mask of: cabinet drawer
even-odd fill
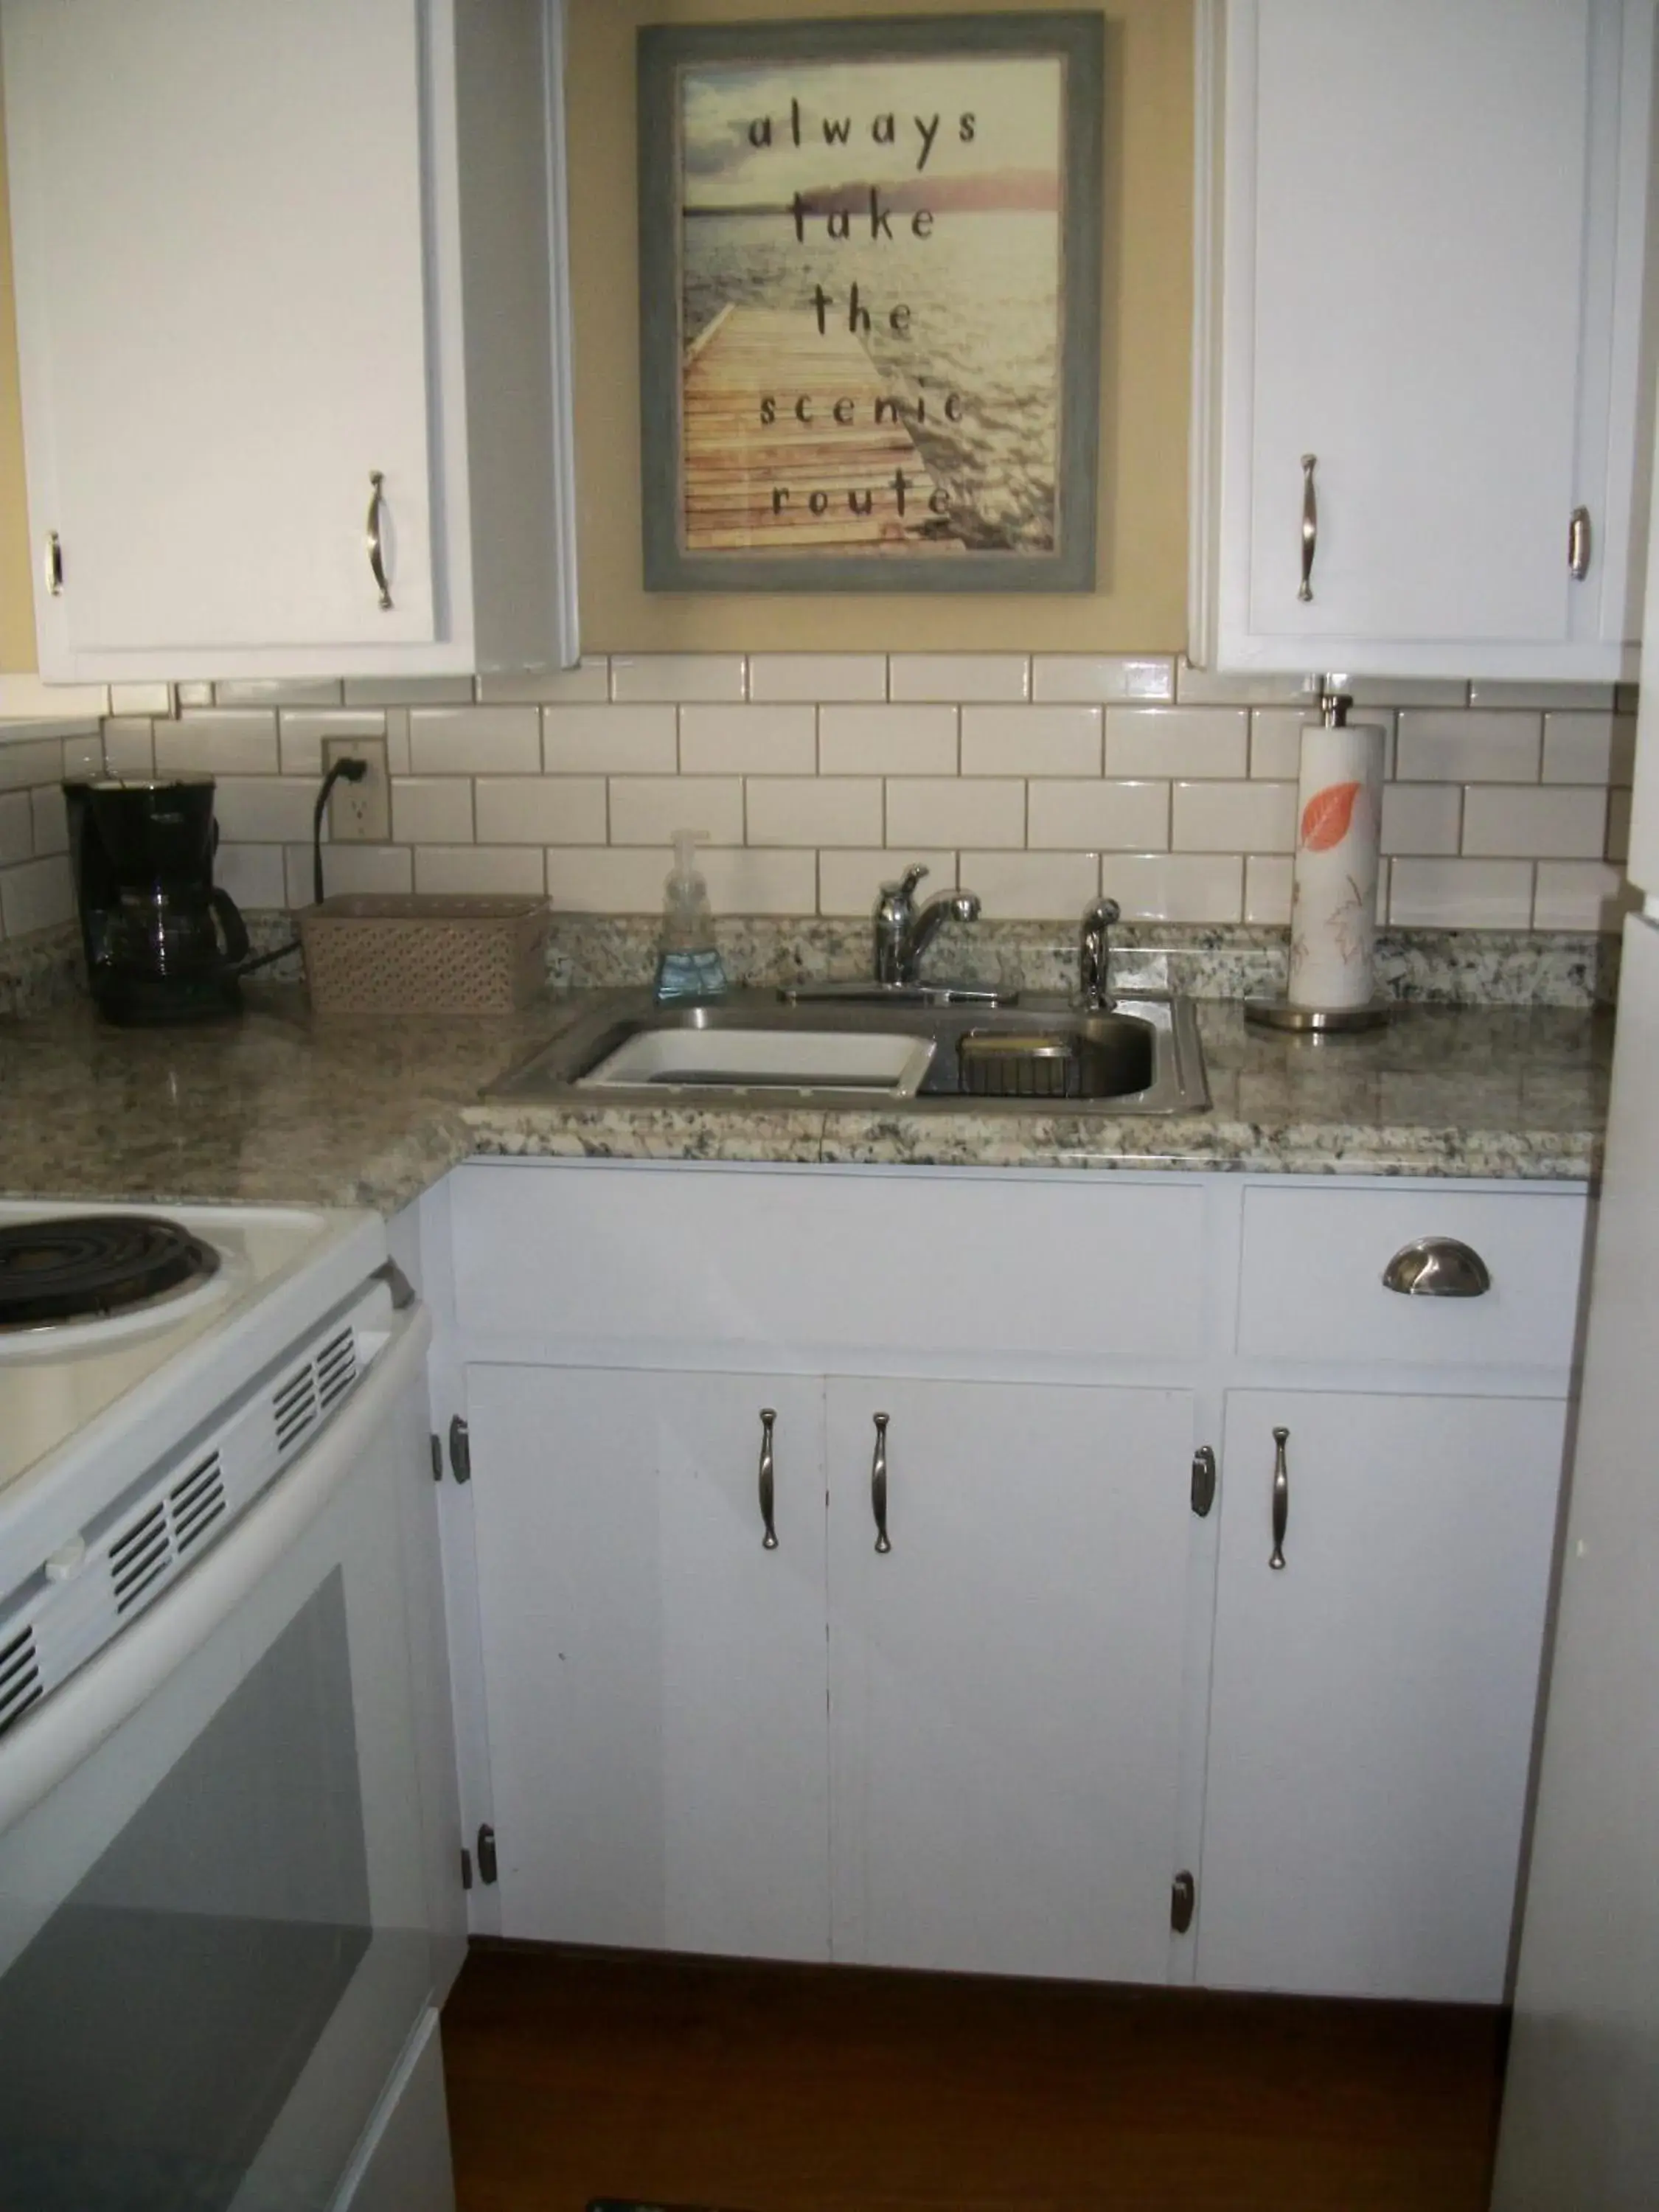
[[[1241,1353],[1259,1358],[1332,1363],[1389,1361],[1411,1364],[1565,1370],[1572,1359],[1588,1212],[1588,1200],[1575,1194],[1460,1191],[1450,1185],[1424,1190],[1338,1191],[1252,1188],[1246,1194],[1237,1345]],[[1455,1239],[1478,1253],[1491,1277],[1490,1288],[1477,1297],[1405,1295],[1384,1286],[1383,1274],[1395,1254],[1422,1239]]]
[[[611,1358],[618,1348],[670,1363],[708,1350],[768,1366],[870,1364],[897,1355],[951,1372],[1006,1358],[1014,1363],[1191,1359],[1202,1346],[1204,1196],[1200,1186],[1172,1177],[1146,1184],[1074,1173],[1058,1178],[800,1169],[777,1170],[550,1164],[471,1166],[459,1176],[453,1219],[459,1322],[472,1344],[507,1347],[498,1356]]]

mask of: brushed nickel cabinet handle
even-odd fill
[[[384,521],[385,514],[384,473],[379,471],[370,471],[371,494],[366,524],[366,546],[374,580],[379,590],[379,604],[382,611],[391,611],[393,605],[385,565]]]
[[[60,535],[56,530],[47,533],[43,558],[43,572],[46,592],[52,597],[61,596],[64,589],[64,565]]]
[[[1317,548],[1318,514],[1315,478],[1318,456],[1306,453],[1300,458],[1304,480],[1301,529],[1301,579],[1297,598],[1304,603],[1313,600],[1312,577]]]
[[[1389,1291],[1411,1297],[1472,1297],[1485,1294],[1492,1286],[1491,1272],[1479,1253],[1466,1243],[1453,1238],[1431,1237],[1414,1241],[1393,1255],[1381,1279]]]
[[[1288,1525],[1290,1487],[1286,1456],[1289,1430],[1278,1425],[1273,1431],[1275,1446],[1275,1457],[1272,1490],[1272,1524],[1273,1547],[1268,1564],[1273,1571],[1282,1571],[1285,1566],[1284,1544]]]
[[[758,1474],[759,1507],[763,1527],[763,1548],[769,1552],[779,1548],[774,1519],[775,1504],[775,1468],[774,1432],[776,1416],[775,1409],[763,1409],[760,1415],[763,1434]]]
[[[1582,505],[1573,508],[1570,520],[1569,541],[1569,573],[1575,580],[1583,580],[1588,575],[1591,556],[1591,523],[1589,507]]]
[[[872,1506],[877,1532],[874,1550],[879,1555],[888,1554],[891,1549],[886,1527],[888,1478],[886,1443],[890,1416],[884,1412],[874,1414],[876,1438],[872,1469]]]

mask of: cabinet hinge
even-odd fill
[[[1217,1461],[1213,1449],[1205,1444],[1194,1453],[1191,1469],[1191,1510],[1198,1517],[1207,1517],[1213,1507],[1217,1480]]]
[[[429,1436],[430,1455],[434,1481],[441,1482],[443,1476],[443,1451],[441,1440],[437,1433],[434,1432]]]
[[[477,1838],[477,1860],[479,1877],[487,1887],[496,1884],[498,1869],[495,1832],[491,1824],[484,1823],[478,1828]]]
[[[1196,1892],[1195,1880],[1190,1871],[1183,1870],[1175,1877],[1172,1886],[1170,1922],[1173,1932],[1185,1934],[1191,1929],[1195,1911]]]
[[[472,1472],[468,1423],[458,1414],[449,1423],[448,1439],[450,1466],[455,1480],[459,1485],[471,1481]]]
[[[473,1860],[471,1850],[463,1844],[459,1850],[461,1882],[464,1891],[469,1892],[474,1887]]]

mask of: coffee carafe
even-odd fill
[[[164,1024],[226,1017],[240,1009],[240,975],[251,953],[246,927],[233,900],[211,880],[218,832],[213,812],[214,779],[204,775],[147,782],[101,778],[65,782],[71,854],[88,977],[94,1000],[106,1018],[120,1024]]]

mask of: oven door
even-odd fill
[[[371,2117],[434,2001],[434,1953],[423,1840],[411,1636],[421,1626],[409,1565],[419,1554],[415,1517],[431,1504],[421,1361],[430,1328],[419,1310],[399,1318],[361,1385],[317,1441],[166,1597],[0,1741],[0,2204],[40,2212],[307,2212],[334,2204]]]

